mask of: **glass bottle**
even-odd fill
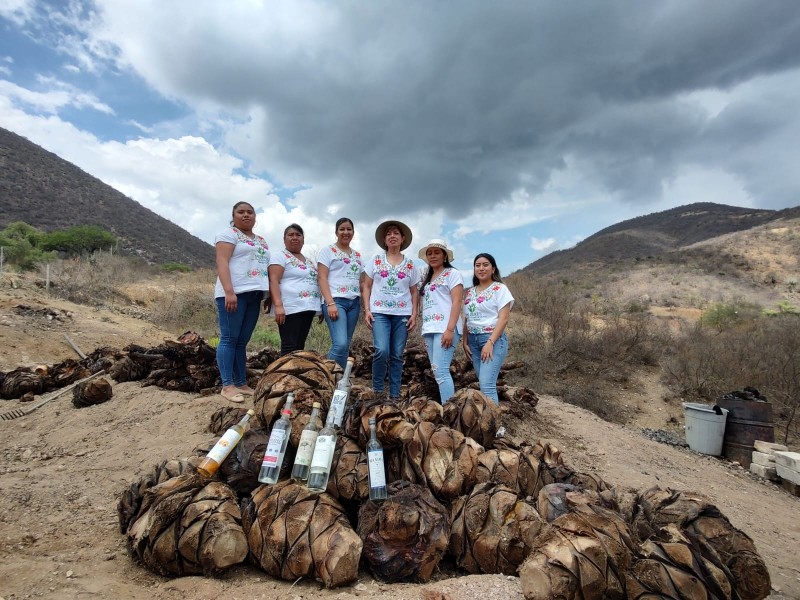
[[[280,472],[291,431],[291,424],[290,419],[294,397],[294,393],[289,393],[281,412],[281,416],[274,424],[269,437],[258,479],[262,483],[273,484],[277,482],[280,476]]]
[[[343,376],[339,381],[332,397],[330,410],[335,412],[334,426],[338,428],[341,426],[343,419],[350,388],[350,376],[355,360],[353,357],[348,357]]]
[[[321,493],[326,490],[330,473],[337,438],[336,429],[334,425],[335,411],[331,408],[328,413],[325,425],[318,435],[310,466],[307,485],[310,491],[317,493]]]
[[[316,423],[321,406],[319,402],[315,402],[312,406],[312,410],[309,422],[302,431],[291,475],[292,480],[304,483],[308,480],[310,466],[316,442],[319,432],[319,428]]]
[[[206,477],[213,476],[230,453],[234,449],[241,439],[244,433],[246,427],[251,417],[255,415],[255,410],[249,409],[239,422],[230,427],[217,442],[205,458],[200,463],[197,468],[198,473]]]
[[[382,501],[387,499],[388,495],[385,472],[383,451],[382,446],[377,438],[376,429],[376,419],[372,416],[369,420],[370,432],[370,439],[367,445],[367,451],[369,475],[369,499],[375,501]]]

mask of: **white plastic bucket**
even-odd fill
[[[683,403],[685,419],[685,435],[686,441],[692,450],[705,454],[715,456],[721,455],[723,444],[726,421],[728,413],[727,409],[721,408],[722,414],[716,414],[713,406],[697,403]]]

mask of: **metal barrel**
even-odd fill
[[[771,403],[740,399],[719,398],[717,405],[729,411],[723,441],[723,457],[739,462],[743,468],[748,469],[752,460],[752,453],[754,449],[754,442],[758,440],[769,442],[774,442],[774,427]]]

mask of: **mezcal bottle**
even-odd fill
[[[330,410],[335,412],[334,426],[338,428],[341,426],[343,419],[350,389],[350,376],[355,360],[353,357],[348,357],[343,376],[339,381],[332,397]]]
[[[217,442],[208,454],[197,467],[197,471],[202,475],[206,477],[210,477],[214,475],[222,463],[241,439],[244,433],[246,427],[251,417],[255,415],[255,411],[250,408],[238,423],[230,427]]]
[[[328,413],[325,425],[318,435],[310,466],[307,486],[311,492],[321,493],[326,490],[330,473],[337,437],[334,425],[335,412],[332,407]]]
[[[316,442],[319,432],[319,428],[316,423],[319,413],[321,405],[316,401],[312,406],[312,412],[308,423],[302,432],[297,451],[291,475],[292,480],[304,483],[308,480],[310,466]]]
[[[376,419],[372,416],[369,420],[370,432],[370,439],[367,445],[367,451],[369,475],[369,499],[375,501],[382,501],[387,499],[388,495],[385,473],[383,451],[382,446],[377,438],[376,431]]]
[[[294,399],[294,393],[289,393],[286,400],[279,419],[275,423],[271,431],[258,479],[262,483],[273,484],[277,482],[280,476],[280,472],[291,431],[290,417],[292,412],[292,406]]]

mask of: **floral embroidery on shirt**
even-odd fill
[[[268,277],[269,249],[267,242],[264,238],[256,234],[251,238],[246,235],[237,228],[233,226],[231,229],[236,237],[237,243],[242,243],[253,248],[252,259],[259,265],[263,264],[265,268],[254,268],[248,269],[246,273],[248,277]]]
[[[408,302],[404,300],[375,300],[372,305],[379,308],[405,308],[408,306]]]
[[[493,297],[495,293],[501,290],[501,285],[495,282],[482,291],[477,292],[475,287],[468,289],[465,295],[464,303],[467,319],[467,331],[471,334],[490,333],[494,331],[494,325],[478,326],[470,325],[470,317],[476,317],[478,306]]]
[[[414,268],[413,261],[404,259],[406,261],[396,266],[390,264],[384,255],[383,257],[379,256],[376,257],[374,263],[376,267],[376,271],[382,278],[386,279],[391,277],[395,277],[398,279],[403,279],[410,275],[410,272],[413,272]]]

